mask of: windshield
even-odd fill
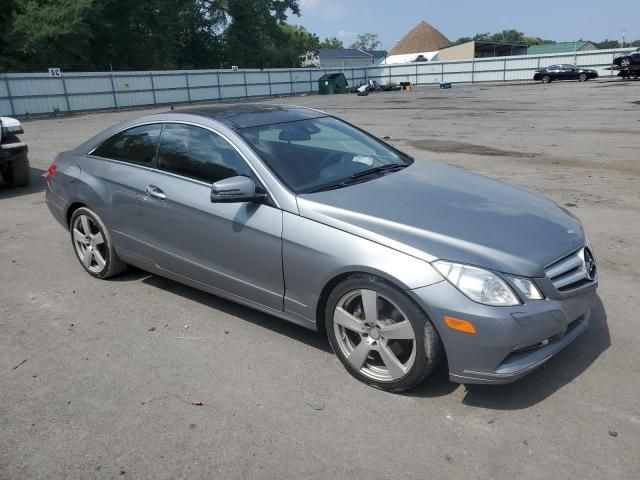
[[[240,129],[239,132],[274,173],[289,189],[298,194],[342,187],[352,183],[362,182],[410,164],[412,160],[407,156],[353,127],[332,117],[311,119]]]

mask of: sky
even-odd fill
[[[322,37],[338,37],[348,47],[356,38],[357,33],[369,32],[378,34],[381,41],[381,48],[388,50],[407,32],[422,20],[431,24],[452,41],[460,37],[488,32],[493,33],[507,29],[514,28],[528,35],[559,41],[585,39],[600,41],[606,38],[621,40],[624,29],[626,41],[640,39],[640,0],[509,0],[453,0],[443,1],[421,0],[299,0],[301,17],[290,17],[288,22],[301,25]]]

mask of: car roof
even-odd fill
[[[175,110],[169,113],[175,113],[195,115],[216,120],[234,129],[239,129],[316,118],[329,116],[325,113],[314,109],[290,105],[279,105],[259,103],[237,103],[235,104],[222,104],[190,107]]]

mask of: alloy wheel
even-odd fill
[[[76,252],[84,267],[92,273],[99,274],[106,268],[107,250],[103,235],[95,221],[86,215],[82,214],[76,217],[72,226],[73,241]]]
[[[631,59],[629,58],[623,58],[621,61],[621,66],[624,67],[629,67],[631,64]]]
[[[373,380],[384,382],[396,381],[407,375],[415,363],[416,353],[416,337],[412,325],[404,313],[389,299],[380,293],[370,289],[362,289],[349,292],[342,297],[334,310],[333,319],[334,332],[339,349],[349,364],[363,375]]]

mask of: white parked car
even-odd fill
[[[27,144],[21,141],[18,136],[24,132],[20,122],[16,119],[8,117],[0,117],[0,173],[5,183],[10,187],[16,187],[28,185],[30,178],[30,167],[27,153],[28,149]]]

